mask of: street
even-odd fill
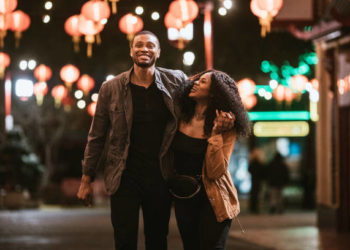
[[[109,210],[104,208],[83,209],[81,208],[70,208],[62,209],[56,207],[37,210],[0,211],[0,250],[77,250],[81,249],[88,250],[95,250],[99,249],[108,250],[113,250],[113,241],[112,228],[109,218]],[[169,227],[168,250],[182,250],[182,245],[181,240],[177,228],[173,212]],[[261,250],[268,249],[243,240],[237,239],[230,237],[227,243],[227,249],[254,250]],[[144,242],[142,221],[140,218],[140,224],[138,249],[144,249]],[[231,226],[238,230],[238,225],[233,222]]]

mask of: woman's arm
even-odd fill
[[[229,162],[234,146],[236,138],[236,132],[232,130],[224,133],[211,136],[208,140],[208,146],[205,158],[205,171],[206,175],[209,179],[214,180],[219,178],[226,172],[228,168]]]

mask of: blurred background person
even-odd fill
[[[282,155],[278,151],[269,165],[268,163],[267,170],[267,183],[269,187],[270,200],[269,209],[269,213],[283,213],[284,209],[283,198],[283,191],[284,187],[288,184],[289,180],[289,174],[287,166],[284,162]]]
[[[260,154],[260,150],[258,148],[254,148],[251,153],[250,156],[249,162],[249,166],[248,170],[251,175],[251,187],[249,201],[249,211],[252,213],[258,213],[260,212],[260,208],[259,204],[260,202],[260,198],[259,198],[262,187],[262,183],[264,180],[264,174],[266,170],[261,158]]]

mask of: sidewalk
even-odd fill
[[[343,250],[350,249],[350,233],[341,234],[333,232],[321,232],[316,226],[316,214],[312,212],[305,212],[301,213],[289,213],[281,215],[240,215],[239,219],[246,232],[242,233],[238,224],[234,222],[231,227],[230,238],[237,239],[253,243],[263,248],[279,250]]]

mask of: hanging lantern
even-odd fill
[[[243,100],[243,103],[246,109],[250,110],[251,109],[257,104],[257,98],[254,94],[252,95],[251,95],[247,97]]]
[[[93,102],[89,104],[87,108],[87,113],[88,111],[89,115],[93,117],[95,113],[96,109],[96,105],[97,103],[95,102]]]
[[[61,103],[65,111],[68,112],[70,111],[72,106],[73,106],[74,102],[74,99],[70,97],[68,95],[66,96],[62,99]]]
[[[311,82],[311,84],[313,88],[314,89],[318,91],[319,89],[319,83],[317,79],[312,79]]]
[[[117,13],[117,2],[119,2],[119,0],[109,0],[112,4],[112,13],[115,14]]]
[[[126,34],[127,34],[127,39],[128,39],[130,43],[136,33],[142,30],[143,26],[143,22],[141,18],[130,13],[125,15],[120,19],[119,23],[119,27],[122,32]]]
[[[196,2],[192,0],[176,0],[171,3],[169,7],[169,11],[175,18],[179,18],[181,20],[185,23],[191,23],[198,15],[199,8]]]
[[[91,20],[95,22],[99,22],[103,19],[108,19],[110,15],[110,9],[108,3],[105,2],[100,0],[92,0],[87,2],[82,6],[81,13],[85,18]]]
[[[64,28],[67,34],[71,36],[74,44],[74,50],[75,52],[79,52],[79,47],[80,37],[82,34],[79,30],[79,15],[73,15],[67,19],[64,25]]]
[[[249,96],[254,94],[255,92],[256,86],[254,81],[248,78],[245,78],[241,80],[236,83],[240,95],[242,99],[243,99]]]
[[[273,96],[276,101],[281,102],[284,100],[285,92],[285,87],[282,85],[278,85],[274,90],[273,92]]]
[[[287,103],[289,106],[293,100],[294,100],[296,96],[294,92],[289,88],[286,87],[284,91],[284,99]]]
[[[67,90],[65,86],[63,85],[57,85],[52,89],[51,94],[54,97],[55,101],[55,107],[58,108],[60,107],[62,101],[67,95]]]
[[[292,77],[290,81],[291,83],[291,87],[295,90],[300,93],[304,90],[308,81],[307,77],[306,77],[303,75],[296,75]]]
[[[52,75],[52,71],[51,70],[48,66],[42,64],[38,66],[37,66],[34,71],[34,75],[36,79],[37,79],[41,82],[45,82],[49,80],[50,79]]]
[[[283,0],[251,0],[250,8],[251,8],[252,13],[258,17],[259,17],[259,22],[262,27],[261,30],[261,36],[264,37],[266,36],[266,33],[270,32],[271,28],[271,24],[273,17],[277,15],[283,4]]]
[[[95,82],[93,78],[86,74],[85,74],[81,76],[77,83],[77,87],[84,92],[84,95],[86,95],[88,94],[90,90],[94,88]]]
[[[78,68],[71,64],[68,64],[61,68],[60,72],[60,76],[61,78],[64,82],[68,89],[69,91],[71,88],[73,83],[78,80],[79,76],[80,76],[80,72]]]
[[[78,24],[79,30],[80,32],[85,35],[85,41],[88,45],[87,50],[87,56],[90,57],[92,56],[92,45],[95,41],[95,35],[96,35],[102,31],[104,27],[104,25],[100,23],[101,22],[96,23],[93,21],[87,19],[82,15],[80,15],[79,18],[79,26]]]
[[[17,0],[0,0],[0,14],[4,14],[12,12],[16,9],[17,5]]]
[[[42,105],[44,96],[46,95],[48,91],[48,87],[46,82],[38,82],[34,84],[34,94],[36,97],[37,103],[39,106]]]
[[[4,78],[4,74],[6,67],[8,67],[10,63],[10,58],[7,53],[0,52],[0,79],[3,79]]]
[[[10,13],[8,14],[0,14],[0,47],[3,48],[4,46],[4,38],[5,38],[7,34],[7,30],[10,29],[11,25],[11,15]]]
[[[16,48],[20,47],[19,46],[19,42],[22,36],[22,32],[28,29],[30,25],[31,21],[29,16],[25,13],[22,11],[18,10],[11,13],[11,24],[10,28],[13,32],[14,31],[16,42]]]
[[[174,17],[170,12],[167,12],[164,18],[164,22],[166,27],[169,28],[174,28],[179,30],[184,27],[184,25],[183,21],[179,18]]]

